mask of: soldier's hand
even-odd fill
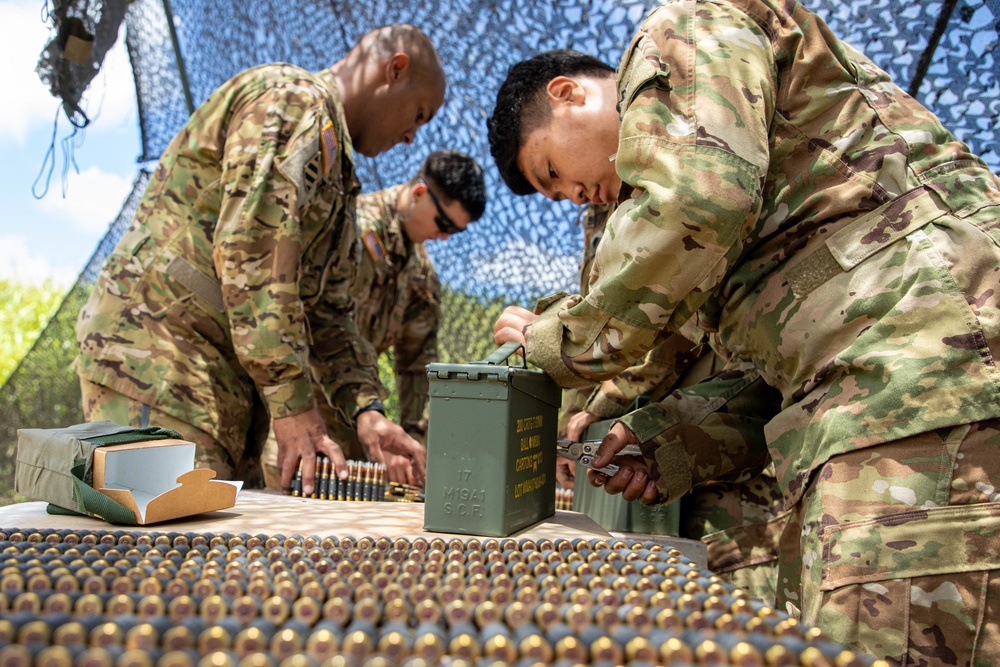
[[[575,478],[575,462],[557,455],[556,464],[556,478],[558,483],[565,489],[573,489]]]
[[[411,484],[422,486],[426,478],[426,449],[423,445],[406,433],[402,427],[396,424],[377,411],[370,410],[361,413],[357,418],[357,432],[359,440],[373,461],[386,463],[382,451],[408,457],[412,470]]]
[[[494,340],[496,345],[500,346],[508,342],[514,341],[525,344],[524,328],[539,317],[531,311],[517,306],[508,306],[497,320],[494,326]]]
[[[289,491],[300,458],[302,462],[302,494],[307,495],[312,493],[314,486],[317,454],[324,454],[330,458],[335,472],[342,480],[347,478],[346,460],[341,449],[327,434],[325,425],[316,407],[310,410],[293,416],[274,419],[272,423],[278,450],[278,464],[281,476],[281,487],[283,491]]]
[[[382,453],[387,473],[387,477],[389,481],[411,484],[416,484],[413,466],[409,457],[398,455],[384,450]]]
[[[584,410],[573,415],[567,422],[567,439],[574,441],[580,441],[583,433],[588,426],[598,421],[598,416]]]
[[[587,471],[589,483],[594,486],[603,486],[606,492],[613,495],[621,493],[623,498],[628,501],[639,500],[645,504],[651,504],[658,499],[658,491],[655,484],[650,478],[649,470],[643,456],[616,456],[626,445],[636,443],[638,438],[622,423],[617,423],[612,428],[597,450],[592,467],[601,468],[613,462],[621,467],[612,477],[592,469]]]

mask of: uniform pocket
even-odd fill
[[[827,526],[822,529],[823,553],[822,590],[828,591],[846,584],[863,583],[928,574],[988,570],[1000,567],[1000,502],[913,510],[870,519]]]
[[[632,67],[631,75],[626,81],[620,92],[620,105],[623,109],[629,107],[642,91],[654,86],[664,91],[670,91],[670,66],[658,60],[656,64],[641,54],[636,54],[638,59]]]
[[[825,526],[821,531],[823,600],[817,623],[832,630],[838,640],[852,643],[876,655],[894,659],[907,653],[911,660],[931,659],[936,664],[962,664],[976,649],[985,620],[987,590],[997,587],[993,571],[1000,567],[1000,502],[913,510],[870,519]]]
[[[185,258],[179,255],[173,258],[164,271],[182,286],[197,297],[208,306],[213,314],[223,314],[225,305],[224,299],[218,279],[214,276],[210,276]]]
[[[643,31],[639,31],[633,38],[622,59],[619,69],[619,109],[622,110],[628,107],[640,92],[651,85],[656,85],[664,90],[670,91],[670,66],[660,56],[659,45]]]

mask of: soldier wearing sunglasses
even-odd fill
[[[413,179],[384,190],[359,197],[356,214],[357,231],[362,247],[358,274],[351,288],[358,330],[379,355],[392,347],[401,427],[408,436],[422,443],[426,437],[428,393],[425,365],[437,360],[437,330],[441,314],[439,281],[423,242],[444,239],[463,231],[483,214],[487,200],[482,169],[474,159],[457,151],[436,151],[428,156]],[[331,437],[342,446],[348,459],[365,460],[365,443],[359,441],[357,419],[379,418],[365,413],[384,412],[380,401],[355,415],[317,395],[317,402]],[[408,458],[383,452],[391,480],[422,484]],[[269,441],[263,458],[266,481],[269,487],[277,485],[276,447]]]

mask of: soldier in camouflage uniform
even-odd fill
[[[359,268],[350,290],[355,302],[355,318],[359,334],[367,340],[379,355],[392,348],[401,427],[422,444],[426,438],[429,389],[425,365],[438,360],[437,332],[441,316],[440,284],[424,242],[443,241],[481,217],[486,207],[486,193],[482,167],[471,157],[455,151],[435,151],[424,160],[418,173],[408,182],[358,197],[355,224],[363,249]],[[367,449],[359,440],[350,416],[351,409],[321,400],[322,384],[316,383],[317,403],[329,433],[351,459],[365,459]],[[417,484],[408,459],[390,454],[385,456],[390,479]],[[269,437],[263,461],[266,486],[277,486],[277,448]]]
[[[78,322],[79,370],[86,418],[132,423],[144,413],[171,417],[170,424],[197,445],[197,465],[215,467],[221,479],[259,477],[259,456],[270,415],[278,441],[282,486],[287,489],[300,459],[310,481],[318,451],[342,466],[344,455],[326,434],[310,381],[310,370],[321,369],[326,400],[365,409],[385,392],[378,381],[375,351],[355,330],[349,290],[360,252],[352,222],[358,185],[354,171],[354,152],[372,157],[400,142],[411,143],[419,127],[429,121],[443,101],[445,82],[438,55],[427,37],[413,26],[393,25],[368,32],[341,61],[317,74],[286,64],[255,66],[222,85],[195,113],[166,149],[141,201],[133,223],[110,256]],[[357,416],[358,431],[375,431],[371,455],[378,460],[382,449],[409,456],[423,469],[423,448],[374,410]]]
[[[790,515],[781,536],[777,602],[832,637],[899,664],[987,665],[1000,663],[1000,557],[1000,374],[994,361],[1000,351],[1000,178],[869,60],[831,35],[821,20],[796,3],[767,0],[686,0],[667,3],[650,14],[624,55],[618,74],[546,71],[534,88],[515,67],[501,91],[490,127],[491,149],[511,189],[588,203],[621,200],[599,247],[588,296],[552,295],[531,312],[511,306],[495,325],[495,341],[525,340],[528,358],[566,387],[612,377],[694,316],[724,356],[742,364],[623,418],[605,438],[594,465],[606,465],[627,442],[640,442],[644,456],[625,459],[616,476],[587,475],[610,491],[650,503],[671,501],[700,480],[736,474],[771,455]],[[705,431],[672,417],[687,406],[703,416],[763,384],[781,392],[781,410],[746,447],[706,446]]]
[[[646,354],[640,363],[632,366],[615,377],[595,385],[567,389],[564,393],[560,422],[560,434],[577,441],[587,426],[597,421],[621,416],[639,397],[659,401],[680,382],[680,375],[688,375],[686,383],[690,384],[710,375],[714,363],[710,355],[702,354],[706,346],[703,333],[691,325],[684,329],[684,335],[671,337],[669,344],[659,345]],[[582,214],[580,223],[584,232],[584,249],[580,270],[580,295],[587,295],[596,250],[605,230],[607,220],[616,208],[615,204],[589,205]],[[562,482],[573,484],[566,472],[560,472]],[[703,359],[697,372],[692,368],[699,359]]]

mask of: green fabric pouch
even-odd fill
[[[181,437],[176,431],[154,427],[139,428],[119,425],[108,421],[98,421],[57,429],[18,429],[18,444],[15,474],[15,490],[28,498],[50,502],[47,511],[51,514],[84,514],[101,518],[114,524],[137,525],[134,512],[91,487],[94,450],[98,447]]]

